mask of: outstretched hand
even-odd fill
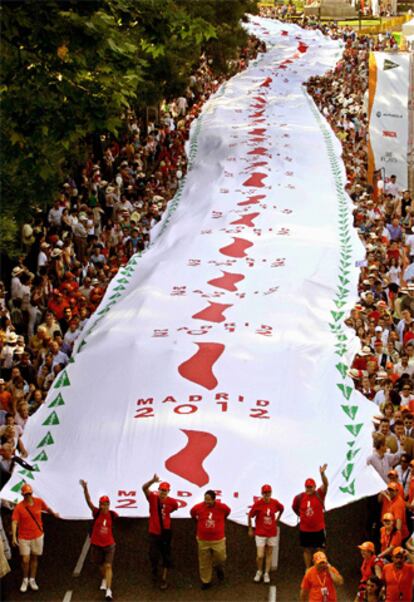
[[[321,475],[323,475],[325,473],[328,466],[326,463],[324,465],[320,466],[319,470]]]
[[[80,478],[79,482],[83,489],[86,489],[87,487],[87,482],[85,480],[81,479]]]

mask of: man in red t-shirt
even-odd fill
[[[93,562],[100,567],[102,578],[100,589],[105,591],[105,600],[112,600],[112,584],[113,572],[112,568],[116,544],[113,535],[113,521],[118,518],[118,514],[109,509],[110,501],[108,496],[101,496],[99,500],[99,508],[96,508],[92,502],[89,494],[87,482],[80,479],[80,484],[83,489],[86,502],[92,512],[93,520],[92,530],[90,539],[91,545],[91,553]]]
[[[411,602],[413,598],[414,574],[414,565],[406,562],[406,552],[402,547],[398,546],[393,550],[392,557],[392,562],[384,566],[383,571],[383,579],[385,583],[386,593],[385,602]]]
[[[199,571],[202,589],[208,589],[212,584],[212,578],[213,566],[216,570],[217,576],[220,581],[224,579],[224,572],[223,568],[226,558],[225,520],[231,512],[230,508],[225,504],[217,500],[215,491],[209,489],[205,494],[204,501],[196,505],[191,509],[190,514],[197,522],[197,529],[196,536],[198,548]]]
[[[171,527],[171,513],[177,510],[179,506],[178,501],[168,496],[170,489],[169,483],[165,482],[161,482],[157,474],[154,474],[153,478],[141,486],[149,504],[149,538],[150,542],[149,553],[152,571],[153,582],[156,583],[158,579],[158,565],[161,558],[162,573],[160,589],[165,590],[168,586],[167,579],[168,569],[172,567],[171,556],[171,540],[172,536]],[[156,482],[160,483],[157,492],[148,490]]]
[[[43,554],[44,534],[41,514],[44,511],[58,517],[58,515],[46,505],[42,499],[34,497],[32,488],[29,484],[23,483],[21,490],[24,499],[15,506],[12,515],[12,542],[14,546],[18,546],[22,561],[23,579],[19,592],[25,593],[29,586],[34,591],[39,590],[36,579],[38,564],[38,557]]]
[[[256,583],[260,582],[263,574],[263,564],[265,564],[265,570],[263,578],[264,583],[270,583],[270,578],[269,574],[271,566],[273,550],[277,543],[278,528],[277,524],[284,510],[284,506],[277,500],[271,497],[272,489],[270,485],[266,484],[261,487],[262,497],[254,503],[248,514],[248,534],[252,537],[255,535],[257,554],[256,560],[257,564],[257,571],[254,580]],[[255,518],[255,530],[252,526],[252,518]]]
[[[311,566],[312,556],[315,551],[324,549],[326,545],[325,523],[324,510],[324,502],[328,487],[328,480],[325,473],[327,468],[327,463],[319,468],[322,481],[322,486],[316,489],[316,483],[313,478],[308,478],[305,482],[305,492],[299,494],[293,499],[292,508],[299,518],[299,528],[300,544],[303,548],[304,561],[307,569]]]

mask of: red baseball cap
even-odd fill
[[[307,478],[305,482],[305,487],[316,487],[316,483],[314,479],[312,478]]]
[[[261,489],[262,494],[263,493],[267,492],[271,492],[272,490],[272,489],[271,485],[267,484],[264,484]]]
[[[100,504],[103,503],[110,503],[110,498],[108,496],[104,495],[99,498],[99,502]]]
[[[31,494],[33,493],[33,490],[30,484],[26,483],[25,482],[21,488],[21,491],[22,495]]]
[[[158,488],[159,490],[170,491],[170,484],[167,482],[161,482]]]

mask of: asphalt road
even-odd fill
[[[206,591],[200,591],[198,576],[194,526],[190,520],[173,520],[173,544],[175,567],[171,574],[169,590],[163,592],[152,587],[147,551],[147,521],[143,519],[120,519],[118,523],[116,534],[117,546],[114,568],[113,599],[122,602],[139,601],[146,602],[169,601],[266,602],[269,598],[269,586],[253,583],[255,568],[255,544],[247,535],[247,528],[229,522],[227,529],[228,557],[225,582]],[[20,594],[19,589],[21,577],[18,558],[15,552],[12,563],[13,571],[3,579],[1,600],[8,601],[63,602],[66,592],[72,592],[71,601],[76,602],[102,601],[105,597],[99,590],[100,578],[88,555],[79,578],[73,575],[90,523],[82,521],[64,521],[45,516],[46,544],[38,575],[39,592]],[[327,514],[328,554],[330,561],[344,575],[345,585],[339,591],[339,601],[349,602],[354,599],[359,574],[360,558],[356,546],[366,539],[367,501],[361,501]],[[277,586],[277,602],[289,602],[297,600],[304,567],[296,529],[282,525],[279,568],[272,576],[272,584]]]

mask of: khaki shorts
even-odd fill
[[[18,542],[19,546],[19,551],[21,556],[28,556],[32,554],[37,556],[41,556],[43,554],[44,536],[45,535],[41,535],[40,537],[28,540],[19,538]]]
[[[277,543],[277,536],[269,537],[261,536],[257,536],[256,534],[255,538],[255,542],[257,547],[265,547],[266,545],[269,547],[275,547]]]

